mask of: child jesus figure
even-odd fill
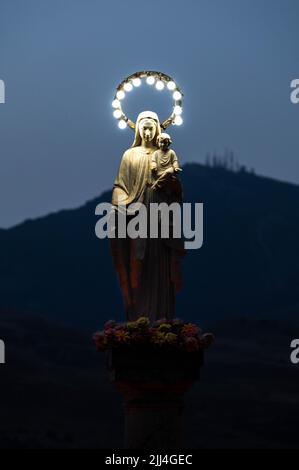
[[[169,148],[172,142],[171,137],[165,133],[161,133],[157,140],[157,144],[160,150],[157,150],[153,153],[151,161],[151,171],[156,175],[156,180],[152,187],[152,189],[160,188],[162,184],[168,176],[176,173],[182,171],[179,165],[178,159],[175,151]]]

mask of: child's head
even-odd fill
[[[166,133],[162,133],[158,136],[157,141],[157,143],[158,147],[162,150],[167,150],[170,146],[172,142],[170,135]]]

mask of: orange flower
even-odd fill
[[[200,332],[199,328],[195,325],[190,323],[184,325],[181,331],[183,335],[188,336],[195,336],[199,334]]]
[[[115,332],[115,336],[116,340],[120,343],[128,343],[130,339],[130,337],[129,333],[123,330],[120,330]]]

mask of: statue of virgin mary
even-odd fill
[[[172,319],[175,315],[175,295],[181,287],[180,261],[185,253],[182,239],[164,238],[128,238],[119,238],[110,239],[112,256],[117,273],[124,301],[128,321],[133,321],[141,317],[148,317],[151,323],[159,319]],[[135,127],[135,137],[132,146],[124,152],[113,188],[112,199],[112,206],[117,213],[119,203],[127,210],[129,204],[140,203],[145,204],[150,224],[149,209],[152,202],[158,203],[165,202],[169,204],[173,202],[181,202],[181,186],[177,176],[171,174],[157,190],[152,188],[155,180],[150,168],[152,154],[157,148],[157,139],[161,132],[160,122],[156,112],[146,111],[139,114]],[[131,217],[128,212],[127,220]]]

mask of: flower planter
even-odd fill
[[[137,321],[119,324],[111,320],[105,324],[104,330],[94,334],[94,340],[98,350],[106,353],[106,366],[109,378],[121,393],[123,397],[125,418],[124,447],[128,449],[179,449],[183,447],[183,419],[184,395],[200,377],[200,370],[204,362],[204,352],[213,341],[214,337],[210,334],[203,335],[199,326],[177,320],[160,320],[151,325],[146,317],[140,317]]]

